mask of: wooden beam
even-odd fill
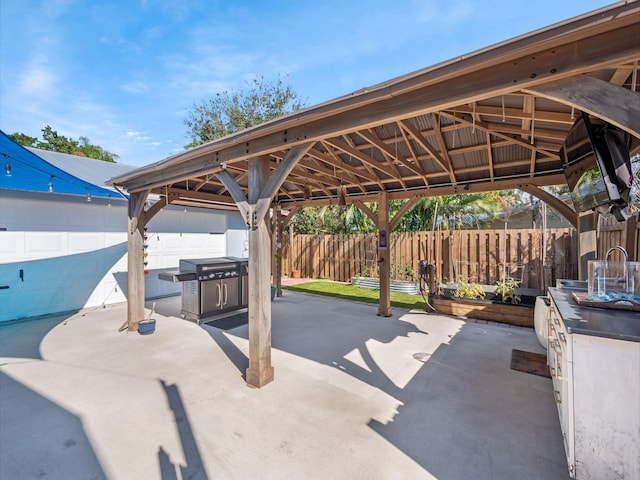
[[[340,161],[339,159],[334,158],[329,154],[325,154],[314,149],[309,151],[309,156],[310,156],[336,167],[340,167],[342,171],[350,172],[355,175],[374,182],[379,180],[376,176],[357,168]],[[329,151],[333,154],[328,145],[324,145],[325,142],[321,142],[325,147]],[[338,176],[335,172],[331,175]],[[304,166],[308,166],[305,162]],[[309,165],[308,168],[312,168]]]
[[[398,124],[411,135],[417,143],[418,142],[436,162],[448,175],[452,183],[455,183],[455,176],[452,170],[451,164],[438,152],[434,149],[426,139],[416,127],[408,121],[402,121]]]
[[[493,181],[494,175],[494,170],[493,151],[491,139],[491,135],[489,131],[485,131],[486,139],[486,153],[488,161],[488,169],[491,181]],[[459,169],[458,168],[458,173],[461,173]]]
[[[485,122],[482,121],[474,123],[470,117],[466,115],[456,116],[451,115],[450,118],[454,118],[461,123],[466,123],[468,127],[474,125],[476,129],[488,131],[493,135],[506,140],[512,143],[520,145],[528,149],[535,150],[543,156],[559,160],[559,154],[542,149],[534,144],[533,145],[525,141],[493,129]],[[442,115],[449,116],[447,112],[442,112]],[[518,134],[522,133],[520,129],[518,129]]]
[[[347,154],[357,159],[364,164],[366,164],[390,177],[394,177],[397,175],[386,165],[381,163],[345,142],[338,139],[333,138],[325,140],[325,143],[329,144]]]
[[[577,214],[578,220],[578,233],[579,237],[578,242],[579,255],[578,268],[578,279],[583,280],[588,280],[588,262],[591,260],[597,260],[598,232],[599,215],[595,212],[590,211],[588,212],[581,212]]]
[[[146,190],[141,192],[136,192],[140,194],[138,194],[132,203],[131,196],[129,202],[129,207],[135,209],[129,216],[131,220],[129,231],[132,232],[140,226],[140,222],[143,220],[144,208],[147,199],[150,192],[150,190]]]
[[[436,137],[441,154],[442,160],[449,166],[450,176],[452,183],[456,181],[454,168],[451,160],[445,140],[440,127],[440,117],[437,113],[433,113],[429,116],[432,122],[434,133],[433,133]]]
[[[530,177],[502,179],[496,178],[493,182],[486,180],[465,184],[434,186],[408,190],[389,191],[387,195],[389,200],[403,200],[417,196],[421,198],[448,195],[471,193],[478,193],[501,190],[522,189],[524,185],[533,185],[540,186],[566,184],[566,178],[563,173],[552,173],[554,174],[541,175]],[[313,207],[338,204],[335,199],[327,198],[304,201],[295,201],[296,205]],[[347,199],[347,203],[353,203],[357,200],[364,202],[374,202],[378,200],[378,193],[370,193],[366,194],[350,195]],[[282,201],[282,206],[290,209],[294,202]]]
[[[293,219],[296,213],[302,209],[303,207],[300,205],[296,205],[292,206],[287,206],[289,213],[282,222],[282,227],[283,229],[287,227]]]
[[[531,116],[530,111],[527,115],[522,109],[510,108],[505,108],[489,106],[476,105],[476,114],[484,116],[503,118],[503,117],[523,120],[526,119],[530,120]],[[570,113],[543,111],[536,111],[536,120],[542,121],[548,123],[557,123],[569,126],[573,124]],[[466,105],[461,105],[447,110],[450,113],[459,113],[472,114],[472,108]]]
[[[201,200],[210,203],[223,203],[230,204],[235,206],[235,200],[230,196],[222,195],[214,193],[210,193],[199,191],[186,190],[177,188],[168,188],[169,195],[174,196],[174,195],[184,200],[196,201]]]
[[[380,279],[379,286],[379,300],[378,315],[388,317],[392,315],[390,299],[390,247],[389,243],[390,239],[390,227],[388,217],[388,198],[385,192],[378,193],[378,219],[377,224],[379,233],[378,246],[378,255],[379,275]]]
[[[625,88],[590,76],[582,75],[544,84],[527,87],[524,91],[571,106],[595,116],[624,130],[636,137],[640,138],[640,95]]]
[[[421,197],[413,197],[408,200],[400,209],[394,216],[389,223],[389,230],[393,232],[393,230],[401,219],[417,202],[421,200]]]
[[[525,129],[520,126],[505,124],[497,122],[483,122],[482,124],[484,128],[489,129],[491,133],[498,132],[504,134],[512,134],[520,136],[525,145],[532,146],[530,140],[532,119],[521,121],[529,126]],[[566,131],[546,129],[535,127],[534,131],[534,135],[536,142],[540,138],[562,141],[566,138]]]
[[[158,213],[168,204],[179,197],[175,193],[171,193],[166,196],[157,200],[150,208],[143,212],[143,226],[146,226],[153,217]]]
[[[251,223],[250,209],[248,200],[241,188],[227,171],[224,170],[216,173],[217,178],[221,181],[235,202],[242,216],[245,220],[245,223],[249,226]]]
[[[355,199],[352,203],[360,209],[367,217],[371,219],[373,223],[377,226],[378,222],[378,216],[368,207],[361,201],[357,199]]]
[[[127,321],[128,331],[137,331],[139,321],[143,320],[144,316],[144,302],[145,298],[144,277],[144,265],[143,246],[144,226],[141,218],[148,193],[148,191],[131,193],[129,197],[128,206],[127,271]]]
[[[274,370],[271,364],[271,316],[270,293],[271,256],[269,227],[264,215],[256,220],[248,230],[249,245],[248,276],[249,299],[248,304],[249,323],[248,327],[249,341],[249,366],[246,372],[246,381],[248,386],[260,388],[274,380]],[[269,177],[269,161],[267,157],[263,156],[249,161],[248,181],[249,179],[248,202],[253,207],[258,202]]]
[[[400,163],[410,170],[419,175],[424,175],[424,172],[419,163],[413,164],[394,151],[375,134],[371,129],[355,132],[364,139],[369,142],[394,160]]]
[[[312,146],[312,143],[297,146],[288,151],[281,163],[277,167],[262,187],[257,201],[251,206],[255,209],[253,214],[259,219],[265,216],[269,208],[273,198],[289,174],[298,163],[301,158],[307,153]]]
[[[553,208],[570,222],[574,228],[578,228],[578,214],[564,202],[553,195],[532,184],[524,184],[519,187],[519,189],[536,197],[543,201]]]

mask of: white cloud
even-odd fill
[[[18,84],[18,88],[20,93],[27,96],[41,96],[48,95],[51,93],[56,82],[56,75],[50,70],[43,65],[36,65],[38,64],[29,66],[25,72],[21,74]]]
[[[143,93],[149,91],[149,85],[142,81],[134,81],[136,80],[126,83],[121,86],[122,90],[123,90],[129,93],[138,94]]]

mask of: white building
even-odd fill
[[[127,201],[119,193],[104,186],[105,181],[132,168],[124,165],[42,150],[23,148],[0,131],[0,158],[5,168],[0,174],[0,322],[122,302],[126,300],[127,284]],[[148,224],[147,235],[146,297],[152,298],[180,293],[181,285],[158,280],[158,271],[177,269],[179,259],[227,256],[247,257],[247,228],[238,212],[167,206]]]

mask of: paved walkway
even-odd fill
[[[567,479],[566,463],[550,379],[510,370],[511,348],[541,352],[533,330],[469,323],[450,317],[395,309],[391,318],[375,316],[376,306],[285,291],[272,305],[274,382],[261,389],[248,388],[242,376],[248,365],[247,326],[224,331],[171,316],[179,307],[179,296],[157,301],[157,332],[147,336],[117,331],[127,314],[124,304],[71,315],[0,326],[0,478],[5,479],[254,479],[451,479]]]

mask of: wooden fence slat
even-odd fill
[[[578,261],[577,236],[575,229],[548,229],[544,235],[541,229],[505,230],[493,230],[453,231],[445,230],[393,233],[388,238],[392,261],[398,266],[391,269],[400,273],[413,270],[416,279],[420,260],[424,260],[436,267],[436,276],[439,282],[455,281],[454,275],[466,275],[480,283],[493,284],[502,277],[504,268],[508,268],[513,275],[520,264],[525,266],[523,286],[542,289],[557,278],[576,278]],[[377,276],[377,233],[345,235],[295,235],[292,242],[288,236],[283,237],[283,265],[290,265],[307,277],[328,279],[348,282],[354,276],[368,271],[370,276]],[[620,245],[628,247],[630,259],[635,259],[640,248],[640,225],[636,222],[631,225],[607,223],[599,232],[598,253],[600,258],[611,246]],[[546,264],[542,262],[544,252]]]

